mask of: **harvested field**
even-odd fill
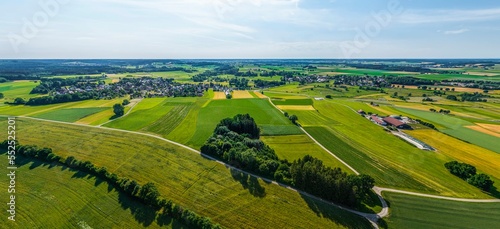
[[[234,99],[244,99],[253,98],[253,96],[247,91],[234,91],[233,94],[232,93]]]
[[[312,106],[308,106],[292,105],[278,105],[277,107],[282,110],[308,110],[313,111],[316,109]]]
[[[473,126],[466,126],[467,128],[484,133],[492,136],[499,137],[500,137],[500,125],[475,123],[477,124]]]
[[[214,92],[214,96],[213,99],[216,100],[221,100],[226,99],[226,96],[224,92]]]

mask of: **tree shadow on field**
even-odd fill
[[[126,210],[130,209],[131,213],[134,217],[134,219],[145,227],[149,226],[155,221],[157,214],[155,210],[149,207],[148,207],[134,199],[123,193],[119,192],[118,193],[119,195],[118,200],[121,206],[124,210]]]
[[[300,194],[301,196],[307,204],[310,209],[319,217],[325,218],[330,220],[337,225],[349,228],[357,229],[366,228],[372,228],[370,222],[366,219],[353,213],[348,212],[337,207],[315,199],[303,194]]]
[[[248,189],[248,190],[253,196],[257,197],[262,198],[266,196],[265,188],[261,186],[257,178],[249,175],[238,170],[231,168],[230,167],[230,172],[233,179],[237,181],[241,184],[244,189]]]

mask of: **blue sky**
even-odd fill
[[[0,58],[500,58],[500,2],[491,0],[468,1],[464,0],[449,1],[439,0],[254,0],[18,0],[0,2]]]

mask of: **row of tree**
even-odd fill
[[[228,118],[221,121],[215,129],[213,134],[200,149],[202,153],[216,157],[238,168],[289,184],[305,191],[309,193],[334,202],[350,206],[358,204],[370,191],[374,184],[373,178],[365,175],[348,175],[339,168],[330,168],[323,165],[322,161],[307,155],[302,159],[291,163],[286,160],[280,160],[274,150],[260,140],[260,130],[252,117],[247,114],[239,114],[232,118]]]
[[[191,228],[214,229],[220,229],[220,225],[213,223],[210,218],[201,216],[188,209],[184,209],[180,206],[162,197],[154,183],[149,182],[142,186],[137,181],[122,177],[108,171],[106,167],[101,167],[95,166],[91,161],[80,161],[71,156],[65,159],[59,156],[54,154],[50,148],[40,148],[36,146],[16,144],[17,148],[17,154],[51,163],[57,163],[65,165],[76,170],[84,172],[95,176],[106,181],[116,188],[120,191],[138,200],[144,204],[151,207],[160,212],[160,217],[165,217],[177,219]],[[6,140],[0,143],[0,148],[4,149],[8,149],[8,141]]]
[[[479,188],[484,191],[490,191],[490,190],[494,183],[487,174],[481,174],[477,173],[476,168],[469,164],[464,163],[460,163],[456,161],[446,162],[444,165],[449,172],[458,177],[466,181],[470,184]]]
[[[96,92],[90,91],[92,92],[79,92],[72,94],[59,94],[52,96],[53,95],[47,96],[45,96],[30,98],[28,102],[26,102],[26,105],[43,105],[61,103],[79,101],[99,98],[98,94]]]

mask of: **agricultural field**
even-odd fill
[[[73,156],[79,160],[91,160],[98,166],[104,166],[113,173],[136,180],[141,184],[148,182],[156,183],[161,194],[179,204],[200,214],[208,217],[226,227],[247,227],[272,228],[289,226],[291,221],[302,222],[294,226],[306,228],[354,228],[370,228],[369,222],[361,218],[338,208],[330,206],[276,185],[267,183],[257,179],[247,177],[239,172],[227,168],[219,163],[206,159],[195,153],[152,137],[137,134],[127,133],[121,131],[54,123],[43,121],[36,121],[19,118],[17,122],[20,130],[18,136],[22,144],[32,144],[52,148],[55,153],[64,157]],[[6,123],[5,118],[0,124],[0,128],[5,128]],[[241,206],[253,206],[245,207],[245,211],[241,211]],[[7,133],[3,133],[3,139]]]
[[[13,81],[11,82],[0,83],[0,93],[4,93],[4,98],[0,100],[1,105],[0,106],[2,106],[5,101],[7,101],[12,102],[14,99],[19,97],[27,100],[30,98],[39,96],[36,94],[30,94],[31,90],[39,84],[38,82],[32,81]]]
[[[155,212],[148,207],[119,192],[114,188],[106,183],[91,176],[60,166],[51,165],[32,159],[18,157],[16,162],[20,165],[16,172],[23,175],[17,177],[17,181],[20,185],[16,189],[16,193],[19,197],[18,206],[30,206],[28,207],[19,207],[17,211],[16,222],[23,222],[16,224],[10,224],[5,216],[0,219],[0,224],[7,228],[25,228],[29,227],[44,228],[96,228],[171,228],[186,227],[177,221],[167,220],[155,221]],[[0,198],[4,200],[8,199],[7,192],[0,192]],[[6,179],[1,179],[0,184],[4,187],[8,186]],[[8,172],[3,166],[0,170],[3,174]],[[2,153],[2,157],[6,155]]]
[[[46,113],[35,115],[34,116],[34,117],[43,119],[59,121],[68,122],[75,122],[81,119],[96,113],[98,113],[105,110],[108,110],[108,108],[101,108],[97,107],[95,108],[77,108],[63,109],[52,111]]]
[[[468,203],[419,197],[393,193],[384,193],[383,195],[390,204],[391,208],[390,216],[383,220],[387,223],[387,228],[442,228],[497,228],[500,215],[500,203]]]
[[[405,108],[396,108],[399,110],[410,115],[432,123],[435,123],[440,130],[445,133],[466,141],[480,146],[493,151],[500,153],[500,142],[497,137],[484,133],[467,128],[467,126],[474,126],[474,124],[459,118],[447,115],[440,114],[427,111],[422,111]]]
[[[321,115],[325,116],[338,123],[327,123],[323,124],[317,119],[302,119],[300,114],[297,114],[299,121],[313,137],[359,172],[368,174],[374,177],[378,186],[389,187],[448,196],[457,196],[471,198],[488,198],[488,196],[473,187],[468,187],[465,182],[451,175],[444,167],[444,163],[451,161],[450,157],[432,152],[420,150],[398,138],[386,132],[366,119],[358,115],[352,110],[343,104],[330,101],[315,101],[314,105]],[[426,170],[421,169],[425,165]]]

